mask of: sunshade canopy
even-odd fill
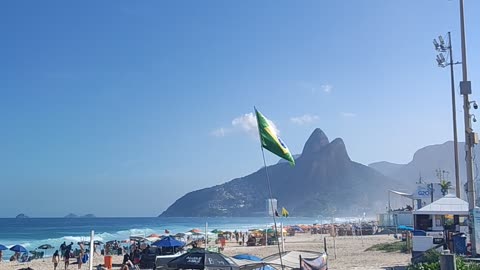
[[[173,237],[169,236],[168,236],[151,244],[154,246],[161,247],[181,247],[185,245],[185,243],[178,240]]]

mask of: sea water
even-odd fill
[[[51,256],[55,250],[64,242],[68,243],[73,242],[75,247],[77,242],[89,240],[90,231],[95,230],[95,239],[104,242],[112,240],[126,240],[132,235],[138,235],[147,236],[153,233],[161,235],[167,230],[172,234],[183,233],[195,228],[205,231],[205,224],[208,224],[208,231],[214,230],[245,231],[252,229],[264,229],[273,225],[273,219],[269,217],[203,218],[169,218],[148,217],[144,218],[27,218],[23,219],[7,218],[0,218],[0,243],[8,247],[19,244],[31,251],[43,244],[50,244],[56,248],[46,251],[44,256]],[[287,218],[277,218],[277,222],[285,225],[302,224],[322,224],[328,221],[314,218],[299,218],[289,217]],[[12,254],[8,251],[4,251],[4,261]],[[337,218],[337,222],[343,222]]]

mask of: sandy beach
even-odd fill
[[[285,243],[285,250],[299,250],[324,251],[323,237],[327,237],[327,245],[329,269],[335,270],[362,269],[368,270],[381,269],[388,269],[394,267],[408,265],[411,255],[397,252],[391,253],[387,253],[379,251],[364,251],[368,248],[375,244],[398,241],[394,239],[392,235],[372,235],[360,237],[361,236],[339,236],[335,238],[335,243],[336,249],[334,249],[334,239],[328,235],[314,234],[297,234],[294,236],[287,236]],[[278,252],[277,246],[257,246],[253,247],[241,246],[233,242],[228,242],[223,253],[230,256],[243,253],[247,253],[261,257],[265,257]],[[20,264],[16,262],[4,262],[0,263],[0,270],[9,270],[30,267],[36,270],[50,270],[54,268],[50,258],[45,258],[26,263]],[[114,269],[119,269],[119,265],[122,261],[122,256],[113,256]],[[103,256],[94,256],[94,265],[103,264]],[[78,269],[77,265],[71,264],[68,269],[73,270]],[[62,262],[57,269],[63,270],[64,266]],[[88,269],[88,265],[84,264],[81,269]]]

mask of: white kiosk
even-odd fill
[[[469,214],[467,202],[460,199],[451,194],[447,194],[447,195],[413,212],[414,218],[414,235],[412,241],[413,245],[412,256],[423,252],[443,242],[444,234],[448,232],[459,232],[468,233],[468,227],[466,223]]]

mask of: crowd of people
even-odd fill
[[[83,264],[88,260],[88,254],[87,254],[83,243],[78,243],[79,248],[73,249],[74,242],[67,244],[64,241],[60,246],[59,250],[55,251],[52,257],[52,262],[54,265],[54,270],[56,270],[61,260],[63,260],[64,264],[64,269],[67,270],[69,266],[72,258],[76,264],[78,269],[81,269]]]

